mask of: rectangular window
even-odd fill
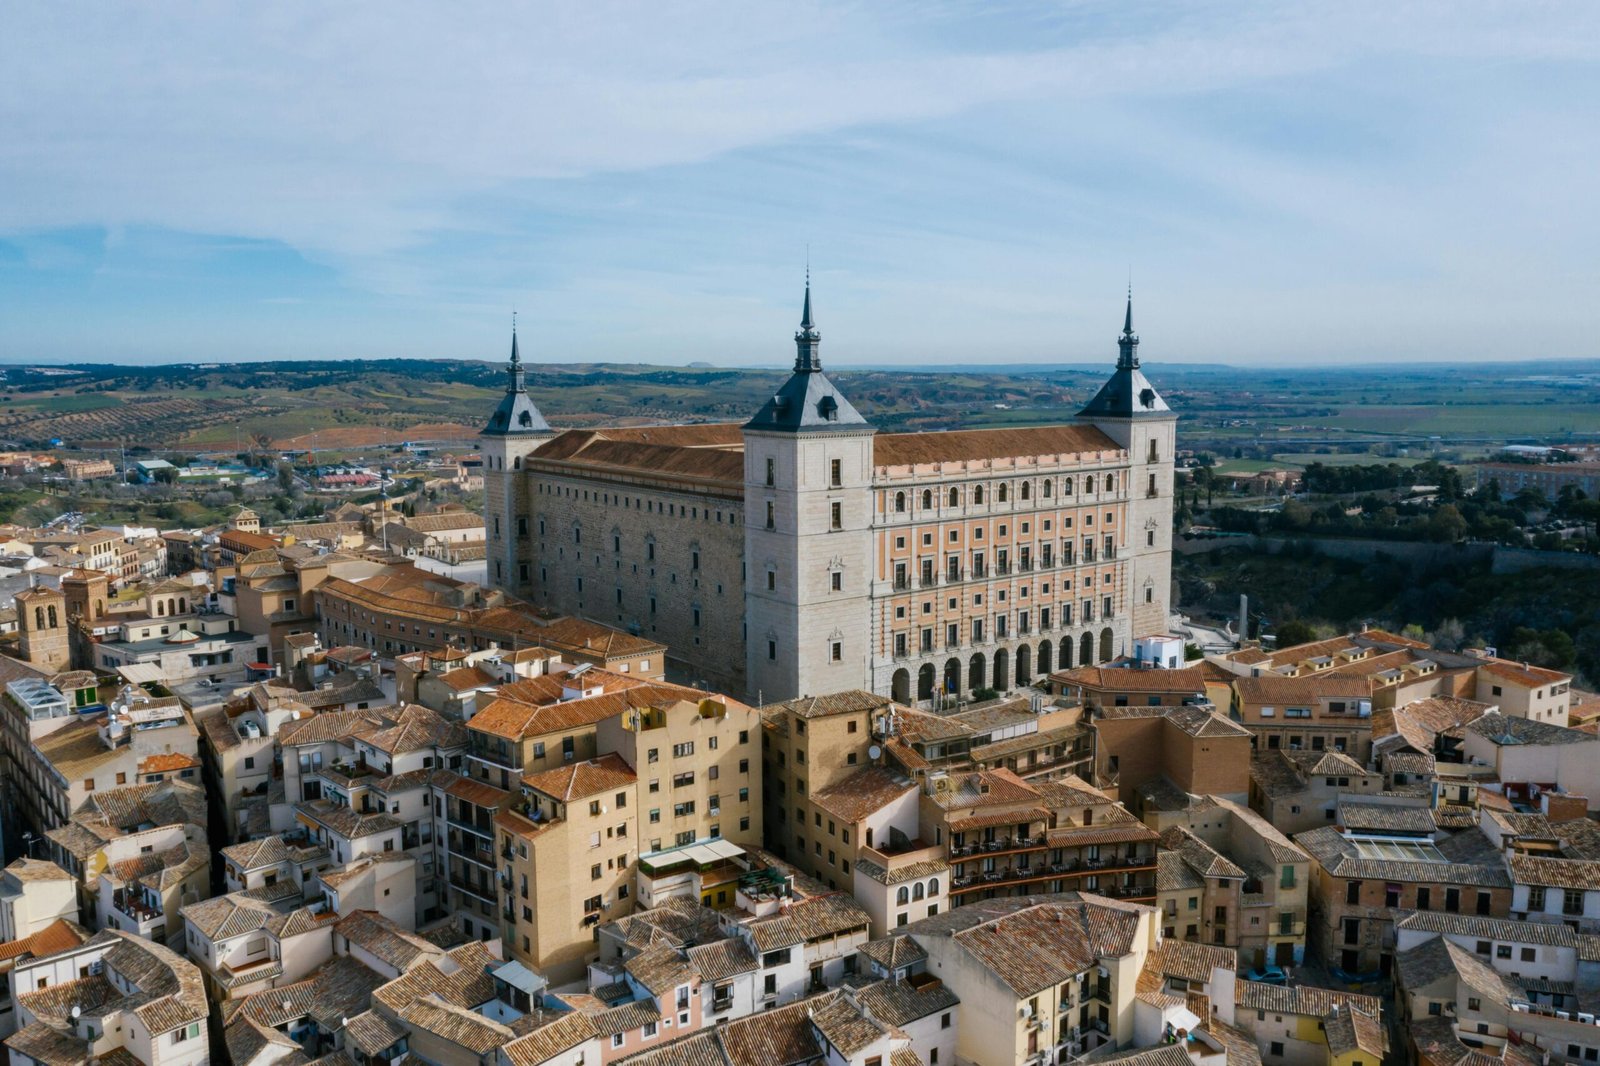
[[[830,461],[830,482],[832,487],[842,487],[842,464],[840,459],[835,458]]]
[[[769,456],[765,461],[765,483],[769,488],[775,484],[775,459]]]
[[[831,516],[831,527],[834,531],[842,529],[842,503],[836,501],[830,504]]]

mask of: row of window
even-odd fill
[[[934,510],[938,501],[943,500],[946,506],[953,508],[961,506],[963,501],[962,489],[956,485],[945,489],[925,489],[921,491],[920,507],[922,511]],[[1085,475],[1081,482],[1081,495],[1094,496],[1100,486],[1105,493],[1115,493],[1118,481],[1116,473],[1106,473],[1098,484],[1095,475]],[[894,493],[892,510],[896,513],[907,513],[912,497],[904,490],[898,490]],[[1053,499],[1057,491],[1055,479],[1046,478],[1039,482],[1039,498]],[[1010,486],[1008,482],[1000,482],[994,489],[994,503],[1010,503]],[[985,504],[987,497],[985,485],[977,484],[970,488],[971,503],[977,507]],[[1064,497],[1075,495],[1075,478],[1067,475],[1060,480],[1059,493]],[[1019,483],[1017,494],[1020,501],[1031,501],[1033,496],[1032,482],[1025,480]]]

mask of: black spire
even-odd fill
[[[507,366],[507,385],[505,393],[482,434],[488,436],[504,436],[520,434],[549,434],[550,428],[527,392],[524,367],[520,355],[514,315],[511,354]]]
[[[812,316],[811,299],[808,267],[807,272],[802,319],[799,330],[795,335],[797,354],[794,370],[797,374],[815,372],[822,370],[819,352],[820,332],[815,329]]]
[[[1138,337],[1133,330],[1131,289],[1130,285],[1127,302],[1124,328],[1119,341],[1119,356],[1117,364],[1119,369],[1136,369],[1140,366],[1137,353]]]
[[[513,333],[510,360],[507,367],[508,375],[507,394],[525,392],[525,375],[520,358],[514,312],[513,321]]]

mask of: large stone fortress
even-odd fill
[[[639,632],[670,645],[677,669],[690,680],[768,701],[863,687],[908,702],[946,692],[1011,689],[1056,670],[1133,654],[1133,638],[1167,630],[1176,417],[1140,372],[1130,299],[1115,372],[1071,425],[896,434],[878,433],[823,372],[808,284],[792,376],[748,423],[552,432],[529,395],[514,335],[507,391],[484,431],[489,583],[538,604]]]

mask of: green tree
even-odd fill
[[[1275,626],[1275,633],[1278,647],[1290,647],[1311,642],[1317,640],[1317,632],[1313,626],[1303,620],[1293,619]]]
[[[1455,543],[1462,539],[1468,528],[1465,520],[1456,506],[1452,504],[1444,504],[1435,509],[1427,522],[1427,530],[1429,538],[1435,541],[1446,543]]]

